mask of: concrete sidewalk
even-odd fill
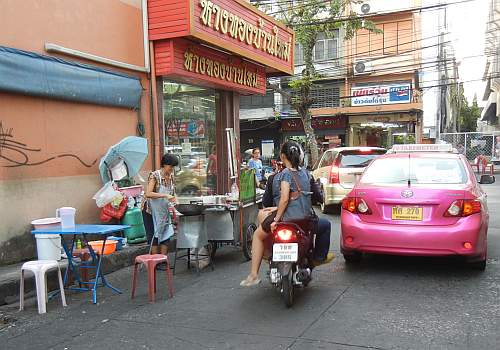
[[[19,301],[19,291],[20,273],[23,262],[17,264],[0,266],[0,305],[11,304]],[[149,250],[149,244],[130,245],[125,248],[110,255],[104,256],[102,269],[105,275],[133,264],[134,260],[137,255],[146,254]],[[35,288],[33,275],[27,272],[25,279],[25,290],[26,296],[34,295]],[[50,271],[47,280],[49,291],[58,288],[57,284],[56,271]],[[60,264],[63,275],[67,267],[68,263],[66,259],[62,259]]]

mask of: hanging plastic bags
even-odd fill
[[[121,194],[116,188],[116,186],[113,181],[111,181],[107,183],[92,197],[96,202],[97,207],[101,208],[112,202],[117,197],[121,196]]]

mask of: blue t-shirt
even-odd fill
[[[297,171],[291,170],[287,168],[274,177],[272,190],[273,194],[273,201],[275,206],[278,206],[281,196],[281,182],[284,181],[289,182],[291,191],[295,192],[298,190],[296,182],[300,185],[301,190],[303,194],[293,202],[301,201],[300,209],[301,207],[300,216],[299,217],[295,208],[292,213],[290,201],[284,215],[284,219],[298,219],[307,216],[311,213],[312,208],[310,192],[311,191],[310,184],[310,178],[307,170],[303,168]],[[293,171],[295,177],[291,176]],[[295,202],[293,206],[295,206]]]
[[[263,167],[262,162],[260,159],[254,160],[256,159],[251,158],[249,161],[248,165],[250,169],[255,169],[256,176],[259,182],[260,181],[262,180],[262,171]]]

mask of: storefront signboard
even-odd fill
[[[171,118],[166,125],[166,133],[168,137],[176,139],[187,138],[203,139],[205,136],[205,121],[201,120],[192,119],[194,120],[188,120],[176,118]]]
[[[314,117],[311,121],[313,129],[317,130],[340,129],[344,129],[346,126],[346,118],[337,116],[332,116],[328,117]],[[303,131],[303,125],[301,119],[297,118],[289,119],[282,120],[281,126],[282,131]]]
[[[255,64],[243,60],[237,57],[220,52],[204,46],[194,44],[193,42],[183,39],[173,39],[155,42],[156,74],[166,76],[190,84],[222,89],[237,91],[244,94],[265,94],[266,90],[266,74],[263,68]]]
[[[411,103],[411,83],[401,83],[399,84],[378,85],[360,86],[356,86],[351,89],[351,103],[353,107],[360,106],[390,104]]]
[[[293,74],[293,67],[294,32],[283,24],[268,16],[244,0],[148,0],[149,31],[150,40],[156,40],[187,37],[198,40],[266,66],[268,74]]]

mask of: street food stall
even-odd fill
[[[199,241],[209,244],[209,255],[213,259],[218,248],[229,245],[241,248],[246,259],[251,259],[251,245],[253,234],[256,228],[256,220],[259,207],[262,200],[263,191],[257,188],[254,170],[242,170],[237,174],[236,149],[234,141],[228,141],[229,176],[233,182],[232,192],[224,195],[182,196],[177,198],[178,203],[177,209],[180,213],[189,217],[183,224],[179,225],[181,247],[191,246],[196,248]],[[227,128],[226,132],[229,140],[234,140],[232,128]],[[193,233],[193,219],[196,223],[203,222],[202,226],[196,225],[198,232]],[[203,217],[202,221],[198,218],[191,219],[192,216]],[[191,245],[185,241],[192,239]],[[184,225],[189,225],[189,229],[185,229]],[[205,238],[200,240],[200,236]]]
[[[169,153],[179,157],[179,167],[175,173],[175,186],[179,212],[185,215],[197,207],[204,222],[202,235],[206,235],[213,256],[216,249],[222,245],[233,245],[244,248],[245,256],[250,257],[251,238],[254,231],[261,191],[255,187],[254,177],[246,171],[241,171],[239,115],[239,95],[266,94],[267,77],[290,75],[294,72],[293,58],[294,34],[292,30],[244,0],[149,0],[148,5],[149,37],[151,43],[153,95],[156,99],[160,155]],[[181,219],[198,223],[192,226],[201,227],[193,214],[191,219]],[[179,226],[180,235],[189,233]],[[203,243],[204,239],[197,241],[196,250]],[[195,246],[181,240],[184,246]]]

